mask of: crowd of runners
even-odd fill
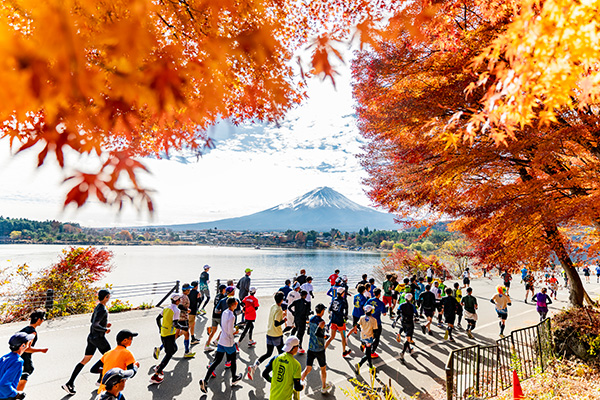
[[[207,318],[206,342],[202,346],[205,353],[212,353],[205,375],[199,381],[200,390],[206,394],[212,380],[217,379],[216,369],[223,361],[231,373],[231,385],[239,384],[243,379],[264,379],[270,383],[270,400],[292,399],[304,388],[306,378],[317,362],[321,379],[321,392],[326,395],[333,387],[327,379],[327,349],[340,334],[340,357],[356,359],[355,370],[358,375],[366,363],[371,374],[377,374],[372,360],[379,357],[377,351],[381,338],[384,316],[391,319],[402,362],[406,353],[412,354],[416,322],[423,335],[435,335],[432,324],[442,328],[444,340],[453,341],[457,330],[465,320],[465,332],[471,339],[478,320],[478,303],[471,287],[471,273],[468,268],[462,273],[461,282],[448,283],[435,277],[431,267],[422,278],[415,275],[401,279],[391,272],[380,285],[366,274],[350,287],[347,277],[336,270],[329,278],[328,302],[316,304],[312,277],[307,275],[304,269],[292,279],[287,279],[270,301],[267,321],[259,321],[266,326],[266,351],[251,364],[238,367],[237,360],[240,346],[256,347],[254,332],[259,304],[256,287],[251,284],[251,269],[236,283],[232,280],[218,286],[213,298],[210,289],[210,266],[205,265],[198,281],[182,284],[181,292],[170,295],[170,302],[156,318],[159,334],[152,356],[158,361],[149,380],[153,384],[160,384],[164,378],[163,372],[178,349],[178,338],[183,337],[184,358],[195,358],[192,346],[201,344],[195,328],[197,318]],[[106,337],[111,327],[107,305],[112,295],[108,289],[98,291],[98,302],[91,317],[91,324],[83,359],[74,367],[70,379],[61,387],[70,395],[75,394],[75,379],[98,350],[103,356],[91,367],[90,372],[97,374],[98,400],[124,399],[123,390],[126,380],[136,374],[140,365],[128,349],[138,333],[122,329],[116,336],[116,346],[113,350]],[[31,313],[30,324],[9,339],[10,352],[0,359],[0,399],[25,399],[24,387],[33,371],[32,354],[49,350],[35,346],[38,338],[36,329],[46,318],[44,310]],[[546,318],[548,307],[556,297],[560,285],[552,268],[534,273],[523,267],[520,280],[526,287],[525,303],[530,297],[542,319]],[[511,300],[509,292],[513,277],[510,269],[499,273],[503,282],[491,299],[499,319],[499,334],[503,336]],[[353,354],[348,344],[352,337],[360,344],[361,354]],[[303,370],[296,357],[306,355],[306,365]],[[600,282],[600,266],[596,272]]]

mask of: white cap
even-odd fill
[[[179,294],[175,293],[171,295],[171,300],[174,301],[180,300],[182,296]]]
[[[373,310],[373,306],[369,305],[365,305],[364,307],[364,311],[367,313],[372,312]]]
[[[292,350],[293,347],[298,346],[299,346],[300,343],[298,338],[294,336],[291,336],[286,339],[283,349],[284,352],[288,352]]]
[[[405,300],[409,301],[412,300],[413,296],[411,293],[407,293],[405,296]]]
[[[255,293],[257,290],[257,288],[255,287],[250,287],[249,292],[251,293]]]
[[[345,290],[346,289],[342,286],[336,288],[337,293],[343,293]]]

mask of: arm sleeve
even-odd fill
[[[105,332],[109,329],[107,327],[102,325],[102,321],[108,317],[106,310],[103,306],[102,308],[97,308],[98,312],[94,312],[93,316],[92,327],[93,330],[99,332]]]
[[[127,366],[127,370],[132,370],[134,371],[134,375],[131,377],[135,376],[136,373],[137,375],[138,370],[137,366],[133,363],[132,364],[128,364]]]
[[[275,320],[274,323],[275,326],[277,327],[283,324],[284,324],[285,321],[283,320],[277,321],[279,320]]]
[[[156,318],[156,322],[159,329],[161,329],[162,313],[160,314],[158,314]]]

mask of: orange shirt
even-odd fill
[[[106,372],[113,368],[120,368],[126,370],[128,365],[136,363],[135,359],[132,353],[128,349],[120,345],[113,349],[107,352],[102,356],[101,361],[103,362],[103,366],[102,375]],[[105,390],[104,385],[101,385],[98,390],[98,394]]]

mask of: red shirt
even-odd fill
[[[246,320],[248,320],[252,321],[256,320],[256,310],[259,306],[259,302],[258,302],[257,298],[252,295],[248,295],[248,296],[244,298],[243,302],[245,307],[244,310],[244,315]]]
[[[334,273],[335,274],[330,275],[330,277],[328,279],[329,283],[330,281],[331,286],[334,286],[337,279],[339,275]]]

